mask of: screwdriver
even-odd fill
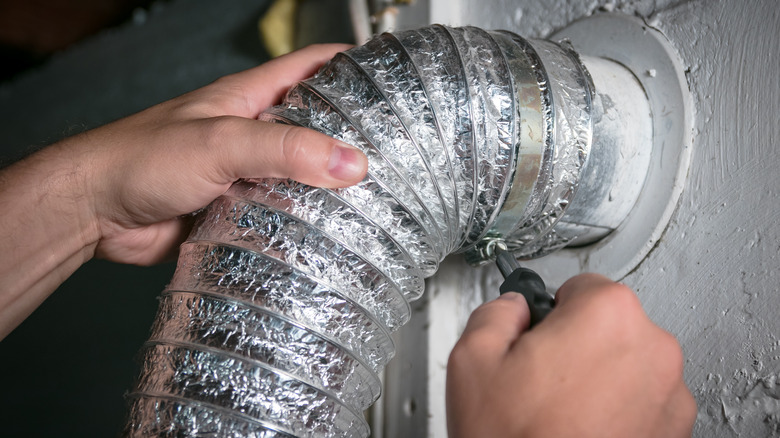
[[[514,255],[508,251],[503,243],[495,244],[496,264],[505,280],[499,288],[500,294],[508,292],[516,292],[523,295],[528,305],[530,312],[530,328],[534,327],[551,311],[555,304],[554,298],[547,292],[545,284],[541,277],[534,271],[520,266]]]

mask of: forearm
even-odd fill
[[[0,171],[0,258],[0,339],[4,337],[20,323],[39,305],[70,275],[92,256],[99,237],[99,232],[86,186],[86,170],[89,166],[90,154],[70,141],[65,141],[37,153],[7,168]]]

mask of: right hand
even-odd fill
[[[547,318],[528,332],[529,310],[521,294],[508,293],[474,311],[461,338],[452,351],[448,365],[447,392],[448,425],[451,436],[456,438],[473,437],[594,437],[668,438],[690,436],[696,415],[696,404],[683,379],[683,356],[679,345],[674,337],[654,324],[645,314],[637,297],[628,287],[594,274],[577,276],[565,283],[557,293],[557,305]]]

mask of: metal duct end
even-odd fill
[[[693,107],[683,64],[674,47],[663,34],[637,17],[609,13],[595,15],[576,21],[553,36],[554,40],[569,41],[593,79],[593,139],[588,161],[583,168],[576,194],[552,232],[566,245],[540,259],[527,260],[525,264],[540,273],[553,291],[572,276],[582,272],[598,272],[618,281],[637,267],[656,245],[675,211],[687,176],[693,145]]]
[[[534,257],[555,250],[569,242],[569,238],[554,232],[553,228],[569,207],[578,189],[582,173],[590,157],[594,118],[594,86],[591,78],[577,54],[566,43],[560,44],[539,40],[525,40],[513,35],[510,42],[525,55],[526,65],[516,61],[512,76],[518,94],[516,101],[519,124],[514,167],[507,196],[489,230],[482,240],[470,248],[466,248],[468,261],[477,265],[492,257],[487,250],[491,241],[500,240],[519,257]]]
[[[575,50],[567,38],[555,43],[549,41],[525,40],[513,35],[512,40],[527,54],[532,64],[513,71],[513,79],[519,92],[517,100],[522,122],[514,173],[507,197],[489,231],[482,241],[466,249],[466,258],[471,264],[479,265],[493,258],[492,243],[500,240],[519,258],[528,259],[539,258],[561,249],[590,245],[608,236],[623,223],[637,202],[647,179],[654,145],[652,110],[645,87],[631,70],[607,57],[587,56]]]

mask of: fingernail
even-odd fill
[[[346,144],[338,144],[331,152],[328,168],[330,175],[334,178],[344,181],[349,181],[361,177],[364,171],[364,163],[365,159],[362,153],[357,149]]]

